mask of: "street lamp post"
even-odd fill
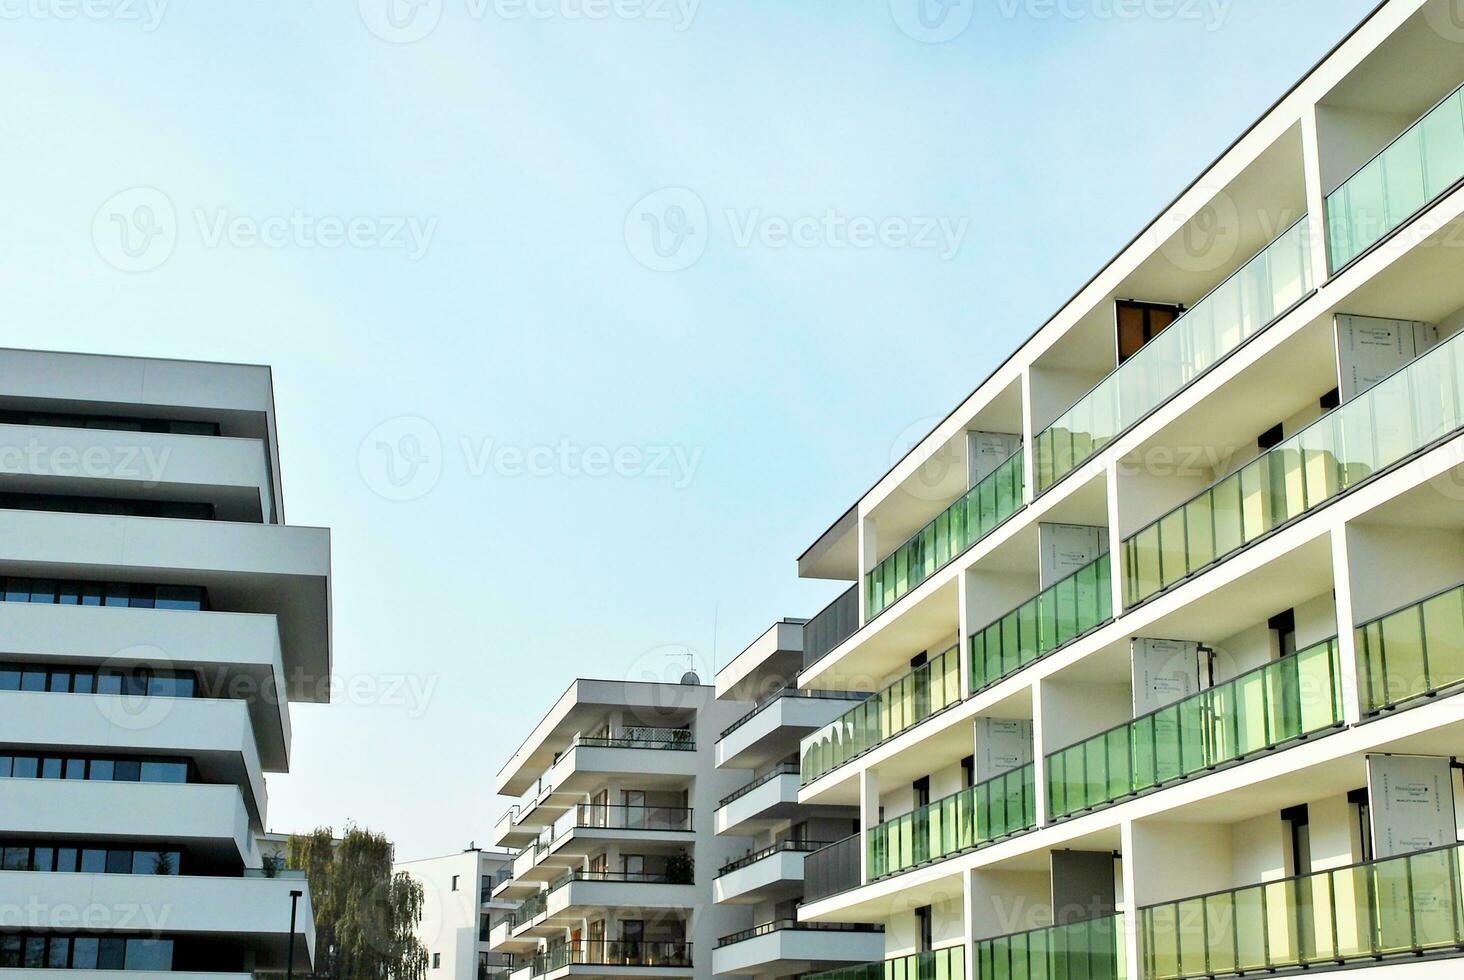
[[[293,980],[293,969],[295,942],[298,902],[303,895],[303,890],[290,890],[291,908],[289,932],[287,948],[287,980]]]

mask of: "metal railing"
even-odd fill
[[[804,862],[804,902],[808,903],[861,886],[861,857],[862,835],[854,834],[849,837],[809,853]]]
[[[574,965],[688,968],[692,966],[692,943],[671,941],[591,940],[566,943],[551,947],[543,953],[535,956],[531,970],[532,975],[538,976]]]
[[[859,588],[857,583],[851,586],[805,624],[803,630],[803,666],[805,670],[819,661],[856,632],[859,626],[859,612],[858,608]]]
[[[800,771],[798,763],[784,762],[773,767],[747,784],[722,799],[718,807],[724,807],[770,782],[786,775],[798,775]]]
[[[881,933],[885,930],[882,925],[866,923],[810,923],[791,918],[781,918],[756,925],[750,928],[721,937],[718,941],[717,948],[723,947],[774,933],[788,931],[813,932],[842,932]]]
[[[723,865],[718,872],[718,877],[724,876],[738,870],[780,853],[809,853],[827,846],[833,842],[783,840],[772,845],[746,854]]]

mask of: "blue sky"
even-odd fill
[[[916,10],[912,0],[403,0],[393,22],[379,0],[285,4],[129,0],[10,0],[0,5],[0,61],[6,66],[0,291],[8,345],[267,363],[274,367],[289,520],[333,527],[336,704],[295,707],[294,772],[270,779],[272,827],[284,830],[355,821],[389,833],[407,858],[484,843],[500,810],[492,775],[574,676],[624,677],[724,662],[777,617],[815,613],[839,587],[796,579],[795,556],[1371,8],[1375,0],[992,0]]]

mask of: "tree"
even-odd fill
[[[329,827],[289,838],[286,866],[306,872],[315,916],[317,959],[315,976],[341,980],[425,980],[428,953],[413,932],[423,916],[424,892],[421,884],[404,873],[393,874],[394,846],[385,836],[352,826],[337,844]]]

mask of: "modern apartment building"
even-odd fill
[[[770,980],[882,958],[885,942],[878,925],[799,922],[796,909],[803,895],[805,855],[857,831],[858,808],[850,805],[807,805],[798,803],[800,740],[866,700],[868,694],[798,689],[796,685],[804,654],[804,621],[784,620],[774,624],[716,675],[716,697],[743,707],[743,713],[722,730],[716,741],[716,766],[745,774],[738,787],[721,799],[714,816],[717,834],[751,842],[717,870],[713,885],[716,902],[750,908],[753,914],[751,926],[719,938],[712,954],[713,972],[719,976],[742,976]]]
[[[0,842],[0,968],[110,970],[246,977],[254,971],[284,971],[292,948],[294,968],[308,971],[315,955],[311,898],[304,878],[265,870],[258,841],[268,819],[265,773],[287,771],[291,752],[290,703],[328,701],[331,643],[329,531],[285,524],[271,377],[265,367],[0,350]]]
[[[1459,977],[1463,967],[1464,887],[1460,863],[1461,788],[1456,757],[1464,754],[1464,150],[1464,15],[1450,0],[1387,0],[801,555],[800,575],[852,584],[804,630],[820,637],[797,681],[804,692],[861,690],[872,695],[801,742],[799,804],[858,808],[859,833],[805,857],[801,922],[883,924],[883,958],[823,977],[1171,980],[1350,968],[1361,978]]]
[[[753,925],[750,908],[713,903],[713,880],[719,868],[748,849],[749,839],[717,836],[713,822],[719,801],[746,781],[746,771],[717,769],[714,753],[718,734],[746,710],[747,705],[716,699],[713,688],[689,678],[687,684],[579,679],[566,691],[497,775],[497,792],[520,798],[496,824],[494,844],[519,848],[509,879],[496,887],[492,897],[512,899],[516,909],[490,931],[490,949],[515,956],[514,980],[555,980],[567,976],[607,976],[631,978],[710,978],[717,939]]]
[[[496,887],[511,878],[514,853],[508,851],[482,850],[471,846],[465,851],[444,856],[400,863],[394,871],[408,874],[424,886],[424,912],[416,933],[428,952],[428,980],[505,980],[513,963],[509,956],[491,951],[489,940],[493,927],[504,921],[515,904],[492,895]]]

